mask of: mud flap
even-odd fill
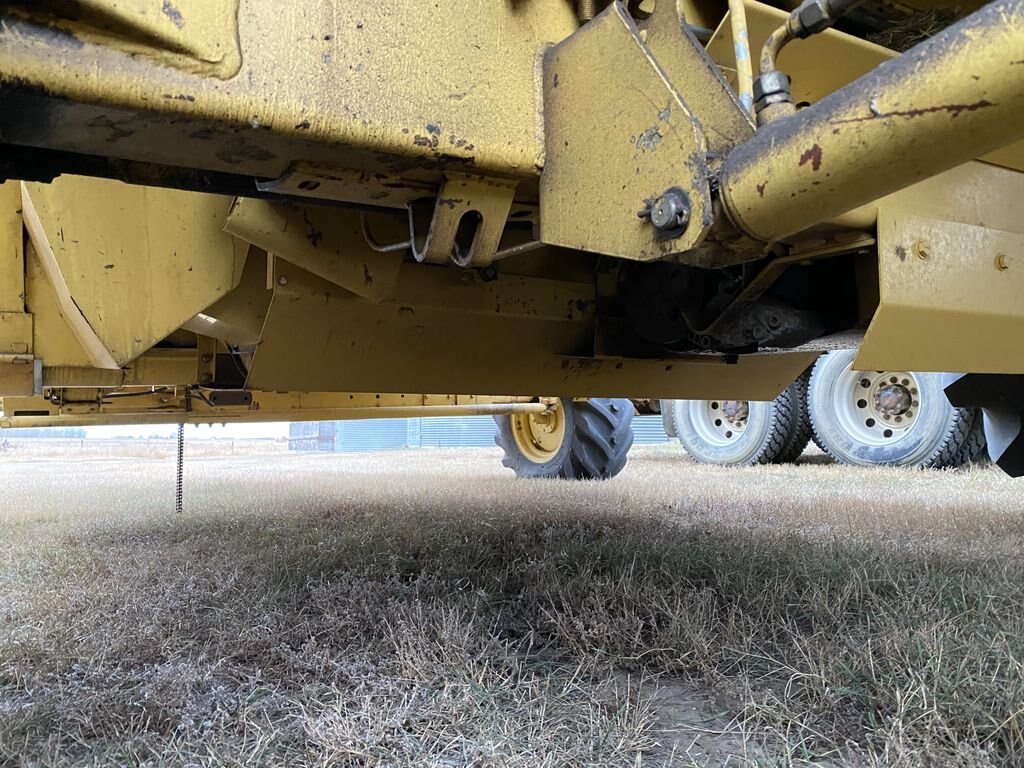
[[[1004,472],[1013,477],[1024,476],[1024,436],[1021,429],[1024,410],[1024,376],[1012,374],[948,374],[943,382],[946,395],[955,407],[982,408],[985,435],[990,457]]]

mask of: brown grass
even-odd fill
[[[4,498],[0,526],[0,764],[494,766],[773,765],[983,766],[1019,763],[1024,752],[1024,561],[1020,487],[989,468],[946,473],[839,469],[814,458],[799,466],[730,470],[695,466],[669,446],[638,449],[624,475],[607,483],[517,482],[499,466],[497,452],[475,450],[209,459],[188,464],[185,516],[173,516],[173,464],[166,461],[0,462]]]

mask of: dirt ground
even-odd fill
[[[174,463],[151,446],[140,456],[0,456],[0,765],[678,766],[769,765],[1018,765],[1024,754],[1024,513],[1020,485],[983,466],[949,473],[839,468],[814,455],[793,466],[728,469],[698,466],[668,445],[637,447],[623,475],[604,484],[517,480],[500,466],[498,450],[428,450],[359,454],[191,456],[186,467],[184,515],[174,516]]]

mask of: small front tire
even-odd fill
[[[519,478],[609,479],[617,475],[625,467],[633,439],[632,421],[635,411],[630,399],[594,398],[582,401],[560,399],[548,415],[516,414],[495,417],[497,428],[495,442],[505,452],[501,464],[513,470]]]

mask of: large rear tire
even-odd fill
[[[634,407],[628,399],[594,398],[586,401],[560,400],[549,416],[522,414],[494,417],[498,427],[494,440],[504,453],[502,464],[513,470],[518,477],[604,480],[614,477],[625,467],[634,437],[632,426]]]
[[[950,468],[967,463],[980,453],[983,444],[976,425],[977,415],[973,410],[951,406],[943,392],[942,374],[901,371],[859,371],[852,368],[857,350],[836,350],[822,356],[812,369],[808,392],[808,409],[817,445],[840,463],[859,466],[889,465],[922,468]]]
[[[673,422],[677,437],[691,458],[701,463],[735,466],[748,466],[789,461],[801,454],[809,438],[803,401],[802,376],[773,401],[683,400],[672,402]]]

